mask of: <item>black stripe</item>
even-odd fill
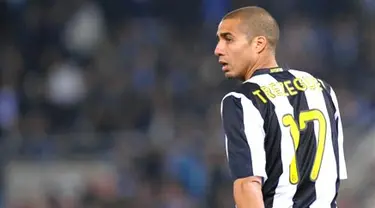
[[[335,208],[337,207],[337,203],[336,202],[338,194],[340,183],[340,179],[339,154],[338,133],[338,120],[334,118],[335,113],[337,110],[333,102],[331,91],[332,90],[331,86],[327,83],[321,80],[324,86],[323,96],[326,104],[329,117],[331,126],[332,136],[332,141],[335,158],[336,164],[337,177],[336,182],[336,193],[331,203],[331,208]]]
[[[298,148],[296,152],[297,161],[297,165],[299,173],[300,180],[297,186],[297,189],[293,199],[294,204],[293,205],[294,208],[308,207],[316,200],[316,195],[315,182],[310,180],[310,175],[313,165],[316,153],[316,139],[314,129],[314,122],[309,122],[305,130],[301,131],[300,138],[300,142]],[[294,109],[294,117],[298,125],[300,111],[304,111],[309,110],[309,108],[306,97],[305,92],[299,91],[298,90],[298,94],[292,96],[288,96],[288,99],[291,105]],[[282,71],[284,72],[269,74],[273,77],[279,82],[283,82],[288,80],[292,81],[295,77],[288,71]]]
[[[234,180],[240,178],[251,176],[253,175],[252,163],[251,156],[251,151],[249,146],[247,140],[244,130],[243,115],[243,110],[240,99],[233,96],[227,96],[223,101],[222,106],[223,104],[223,125],[228,141],[228,153],[229,167],[231,171],[232,176]]]
[[[253,96],[252,92],[260,89],[260,86],[254,83],[244,83],[238,91],[238,92],[244,94],[247,98],[251,100],[260,113],[264,121],[264,130],[266,133],[264,146],[266,155],[266,171],[268,178],[264,183],[262,188],[263,196],[264,203],[266,208],[270,208],[273,207],[273,202],[275,194],[275,191],[278,185],[280,176],[283,172],[281,152],[281,131],[275,111],[275,107],[272,102],[268,102],[265,104],[259,99]],[[267,97],[262,91],[261,94],[263,97]]]

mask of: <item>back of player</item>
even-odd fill
[[[226,95],[223,100],[222,107],[226,109],[223,114],[227,143],[227,152],[230,168],[235,179],[251,176],[263,177],[264,181],[262,190],[265,207],[278,207],[282,208],[291,207],[302,208],[311,207],[321,208],[336,207],[336,199],[341,179],[347,179],[343,148],[343,135],[337,99],[333,89],[326,83],[305,72],[294,70],[285,70],[281,68],[255,70],[251,78],[244,82],[239,89]]]
[[[294,70],[285,70],[281,68],[257,70],[251,78],[245,82],[241,88],[240,93],[246,95],[259,112],[263,120],[265,165],[265,180],[262,189],[265,207],[296,207],[300,208],[311,207],[321,208],[336,207],[336,201],[340,180],[347,178],[343,149],[343,137],[340,116],[336,96],[332,88],[326,83],[305,72]]]

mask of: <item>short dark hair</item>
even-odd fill
[[[275,50],[278,43],[279,37],[279,27],[275,19],[271,15],[271,14],[264,9],[260,7],[254,6],[250,6],[246,7],[243,7],[232,11],[227,14],[223,17],[223,20],[228,19],[235,18],[239,18],[241,22],[240,25],[241,29],[243,29],[245,33],[249,34],[251,38],[258,36],[265,36],[270,45],[273,50]]]

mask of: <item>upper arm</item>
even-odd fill
[[[248,98],[242,94],[238,93],[228,93],[223,99],[221,105],[221,113],[226,142],[226,149],[229,166],[233,177],[235,179],[243,178],[251,176],[259,176],[265,179],[267,178],[265,170],[265,162],[264,139],[265,135],[263,127],[263,119],[258,110]]]
[[[338,135],[338,139],[339,157],[339,171],[340,179],[347,179],[347,172],[345,159],[344,152],[344,146],[343,142],[344,142],[343,130],[340,112],[337,98],[335,93],[333,89],[331,87],[330,92],[330,94],[332,98],[336,111],[334,117],[336,122]]]

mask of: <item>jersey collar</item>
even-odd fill
[[[285,71],[287,71],[287,69],[284,69],[280,67],[273,67],[271,68],[263,68],[255,70],[255,71],[252,76],[252,77],[263,74],[269,74]]]

